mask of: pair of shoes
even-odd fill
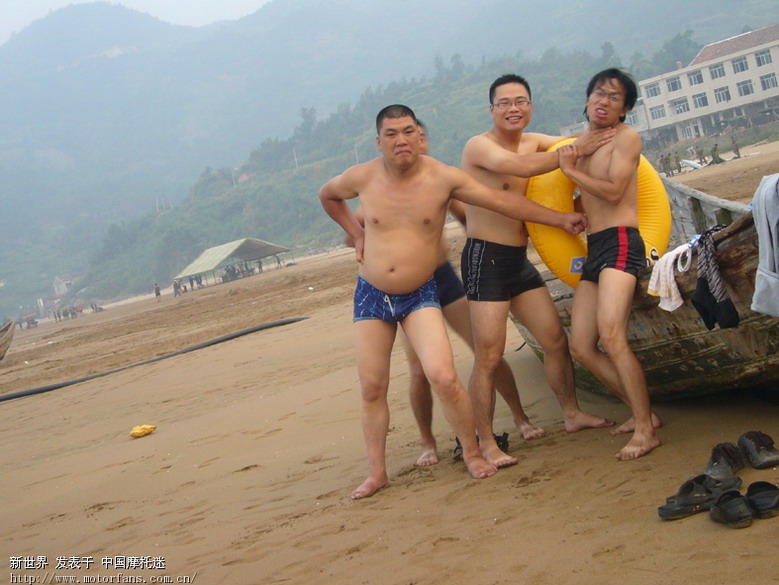
[[[779,514],[779,486],[766,481],[758,481],[750,484],[745,495],[741,495],[737,489],[725,490],[710,509],[710,515],[713,520],[727,525],[734,528],[742,528],[750,526],[754,518],[763,519],[771,518]]]
[[[726,491],[736,489],[741,485],[741,479],[737,477],[728,478],[722,481],[712,478],[704,473],[689,479],[682,484],[676,494],[665,499],[667,503],[657,508],[659,517],[664,520],[672,520],[684,518],[699,512],[709,510],[721,495]]]
[[[716,444],[712,450],[710,458],[703,473],[713,478],[721,480],[735,476],[736,472],[744,467],[744,461],[740,449],[735,444],[728,442]]]
[[[713,521],[725,524],[733,528],[742,528],[750,526],[753,519],[753,515],[745,497],[738,490],[734,489],[723,492],[712,505],[710,509],[710,516]]]
[[[774,448],[774,440],[768,435],[759,431],[751,431],[741,435],[738,440],[739,447],[744,459],[750,463],[755,469],[763,469],[779,465],[779,450]]]
[[[746,502],[754,517],[761,519],[767,519],[779,515],[779,486],[766,481],[757,481],[749,485],[745,495]]]

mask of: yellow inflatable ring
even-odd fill
[[[666,190],[657,172],[642,154],[638,169],[637,185],[639,229],[646,246],[647,261],[657,260],[667,249],[671,231],[671,210]],[[557,277],[571,287],[577,287],[587,252],[585,235],[573,236],[560,229],[545,225],[527,222],[526,226],[531,239],[542,260]],[[572,212],[574,208],[574,192],[576,185],[560,169],[530,178],[527,190],[527,197],[537,203],[561,212]],[[574,140],[569,138],[557,142],[549,150],[554,150]]]

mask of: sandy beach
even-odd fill
[[[437,406],[434,425],[443,462],[431,468],[414,467],[420,446],[407,395],[408,376],[403,351],[396,344],[389,397],[392,417],[388,443],[390,486],[371,498],[353,503],[348,495],[367,475],[367,463],[359,420],[359,394],[350,317],[356,266],[351,249],[299,261],[296,265],[173,298],[171,294],[115,305],[100,313],[19,332],[0,367],[0,393],[17,392],[133,365],[260,324],[301,316],[305,319],[44,393],[0,402],[0,491],[5,501],[0,552],[8,582],[55,582],[55,576],[100,577],[99,582],[177,582],[206,584],[409,585],[587,584],[766,583],[776,578],[779,565],[774,549],[779,519],[759,520],[739,531],[712,522],[706,512],[673,522],[660,521],[656,509],[688,478],[702,472],[715,443],[736,441],[743,432],[760,429],[779,441],[779,408],[745,391],[653,405],[666,424],[659,432],[663,446],[635,462],[617,462],[612,455],[627,441],[602,429],[566,434],[556,399],[544,380],[542,365],[510,325],[505,356],[515,374],[526,411],[548,433],[545,438],[525,442],[515,430],[507,406],[498,401],[494,430],[510,432],[510,453],[521,461],[486,480],[471,480],[463,464],[450,461],[454,437]],[[779,170],[776,142],[742,149],[743,159],[683,174],[679,180],[713,194],[748,201],[762,176]],[[628,408],[607,397],[579,393],[580,406],[591,412],[623,422]],[[462,341],[452,338],[455,360],[463,381],[469,377],[472,355]],[[740,471],[745,487],[759,479],[779,484],[779,468],[759,470],[748,467]],[[133,440],[129,430],[143,424],[158,426],[153,434]],[[453,260],[461,248],[462,230],[449,228]]]

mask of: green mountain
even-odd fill
[[[327,162],[313,163],[318,151],[325,161],[341,148],[355,156],[370,155],[372,115],[391,95],[411,102],[443,73],[456,79],[504,60],[507,67],[523,64],[539,90],[550,89],[543,108],[537,108],[535,129],[551,131],[575,119],[577,107],[566,105],[576,93],[560,75],[545,82],[538,74],[550,66],[612,51],[628,64],[653,54],[665,39],[692,29],[699,44],[779,20],[776,2],[749,0],[741,4],[738,16],[726,2],[589,2],[493,0],[478,3],[462,0],[387,3],[376,0],[275,0],[241,20],[197,29],[173,26],[120,6],[103,3],[72,5],[41,19],[0,46],[0,74],[5,82],[0,100],[0,214],[5,220],[0,239],[0,314],[14,315],[19,306],[49,295],[55,275],[81,275],[98,265],[118,233],[153,215],[162,224],[202,198],[203,184],[224,173],[203,168],[234,169],[249,155],[248,170],[262,169],[262,181],[273,183],[281,194],[263,201],[262,215],[275,213],[288,195],[284,177],[294,163],[293,146],[302,168],[312,163],[330,169]],[[483,94],[469,103],[467,88],[454,84],[446,96],[432,95],[428,104],[450,103],[452,112],[439,105],[422,116],[447,120],[454,130],[441,136],[441,147],[451,146],[450,162],[458,163],[457,145],[484,125],[478,116],[485,101]],[[324,241],[318,232],[328,224],[315,219],[290,233],[262,234],[249,212],[244,223],[255,235],[287,244]],[[194,245],[230,232],[211,192],[209,212],[223,220],[185,230],[182,239]],[[191,256],[189,249],[179,257],[166,252],[171,242],[148,233],[144,236],[164,258],[146,257],[141,261],[162,279],[172,273],[163,267]],[[136,292],[132,279],[118,278],[116,287],[99,287],[104,295]],[[320,131],[320,119],[338,130],[326,136],[330,143],[314,144],[307,138]],[[342,128],[328,117],[335,112],[358,116]]]

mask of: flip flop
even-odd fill
[[[733,528],[744,528],[751,525],[753,518],[752,512],[747,504],[745,497],[740,494],[737,490],[729,490],[722,493],[710,509],[710,518],[716,522],[725,524]]]
[[[509,443],[508,439],[509,437],[509,432],[505,432],[501,435],[494,435],[494,438],[499,449],[505,453],[508,453]]]
[[[768,435],[759,431],[751,431],[741,435],[738,440],[739,447],[745,459],[756,469],[762,469],[779,465],[779,450],[774,448],[774,440]]]
[[[664,520],[674,520],[684,518],[697,513],[709,510],[724,491],[713,486],[712,480],[703,474],[689,479],[681,485],[676,495],[668,497],[666,503],[658,508],[658,516]],[[740,478],[731,478],[736,481],[730,483],[741,485]],[[721,481],[718,485],[722,485]]]
[[[706,490],[713,492],[722,492],[731,489],[739,489],[742,483],[741,477],[729,477],[722,480],[716,479],[706,474],[702,474],[687,480],[694,483],[694,487],[692,493],[693,497],[705,498]],[[678,493],[666,498],[666,503],[672,504],[677,500]]]
[[[753,514],[755,518],[766,519],[779,515],[779,486],[766,481],[757,481],[749,485],[745,496],[746,502]]]
[[[741,452],[737,446],[732,443],[726,442],[715,445],[712,450],[710,458],[703,473],[715,479],[722,479],[734,476],[737,471],[743,468],[745,464]]]
[[[463,460],[463,448],[460,442],[458,437],[455,437],[455,441],[456,445],[453,449],[452,457],[453,461],[459,461]]]

